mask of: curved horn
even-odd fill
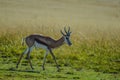
[[[65,28],[64,26],[64,30],[67,35],[67,33],[66,26]]]
[[[64,36],[66,35],[61,31],[63,30],[60,30],[60,31]]]
[[[68,32],[69,34],[70,32],[70,27],[69,25]]]

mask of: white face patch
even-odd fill
[[[68,44],[68,42],[65,36],[64,37],[65,43]]]
[[[71,40],[70,42],[69,36],[64,36],[65,43],[69,45],[69,46],[72,45]]]
[[[48,50],[47,46],[46,46],[35,41],[34,46],[37,48],[41,48],[47,50]]]

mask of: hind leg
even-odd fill
[[[30,52],[32,51],[33,47],[30,47],[28,53],[27,54],[27,58],[31,68],[34,69],[31,62],[30,57]]]

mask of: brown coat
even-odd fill
[[[34,45],[35,41],[46,46],[50,48],[55,48],[61,46],[64,42],[64,37],[59,38],[61,39],[55,40],[49,37],[40,35],[31,35],[27,37],[26,38],[26,44],[30,47],[32,47]]]

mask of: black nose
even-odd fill
[[[73,43],[69,43],[69,46],[73,45],[71,44]]]

